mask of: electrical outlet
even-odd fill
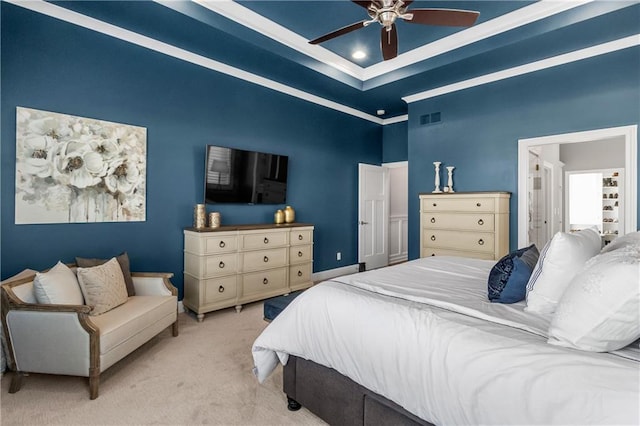
[[[336,260],[339,261],[341,260],[341,252],[337,252],[336,255]]]

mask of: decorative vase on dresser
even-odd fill
[[[510,192],[458,192],[454,193],[432,194],[420,194],[420,257],[443,255],[478,258],[492,260],[498,260],[509,252],[509,208]]]
[[[183,304],[185,309],[195,312],[199,321],[204,320],[204,313],[233,306],[240,312],[243,304],[285,294],[310,287],[312,283],[311,279],[313,256],[313,225],[296,223],[275,225],[271,224],[223,226],[216,228],[188,228],[184,230],[184,295]]]

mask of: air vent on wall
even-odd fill
[[[420,125],[430,125],[435,124],[441,122],[441,112],[433,112],[435,113],[431,113],[420,116]]]

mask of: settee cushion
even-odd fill
[[[126,285],[128,296],[135,296],[135,289],[133,281],[130,270],[130,262],[127,251],[122,253],[116,257],[122,271],[123,275]],[[101,265],[105,263],[111,259],[86,258],[76,257],[76,263],[78,267],[87,268]]]
[[[33,282],[33,287],[35,296],[38,303],[45,304],[59,304],[80,305],[84,304],[84,299],[76,277],[73,271],[62,262],[58,262],[53,268],[46,272],[37,272]]]
[[[112,259],[101,265],[88,268],[78,268],[77,271],[78,280],[85,299],[85,303],[93,307],[89,315],[100,315],[126,302],[128,297],[123,275],[119,264],[115,258]]]
[[[93,317],[91,321],[100,329],[100,354],[103,355],[113,350],[117,350],[119,346],[127,345],[129,339],[133,336],[154,325],[168,316],[176,317],[177,298],[164,296],[135,296],[129,298],[126,303],[101,315]]]

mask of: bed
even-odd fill
[[[442,256],[419,259],[394,266],[341,277],[319,283],[299,296],[266,328],[253,344],[254,372],[260,382],[264,381],[280,363],[284,365],[284,390],[293,409],[299,403],[332,424],[640,424],[640,351],[637,340],[640,326],[632,325],[624,338],[633,342],[615,350],[602,351],[582,350],[558,341],[552,344],[551,325],[557,313],[529,312],[525,300],[515,303],[491,303],[487,298],[487,279],[497,263],[493,261]],[[631,317],[626,313],[625,321],[640,321],[632,312],[637,310],[640,244],[620,248],[626,273],[632,273],[623,280],[614,274],[615,283],[624,281],[632,300]],[[609,254],[596,255],[610,263],[612,249]],[[580,267],[595,269],[592,259]],[[541,253],[549,265],[549,253]],[[575,272],[571,282],[579,278],[580,272]]]

